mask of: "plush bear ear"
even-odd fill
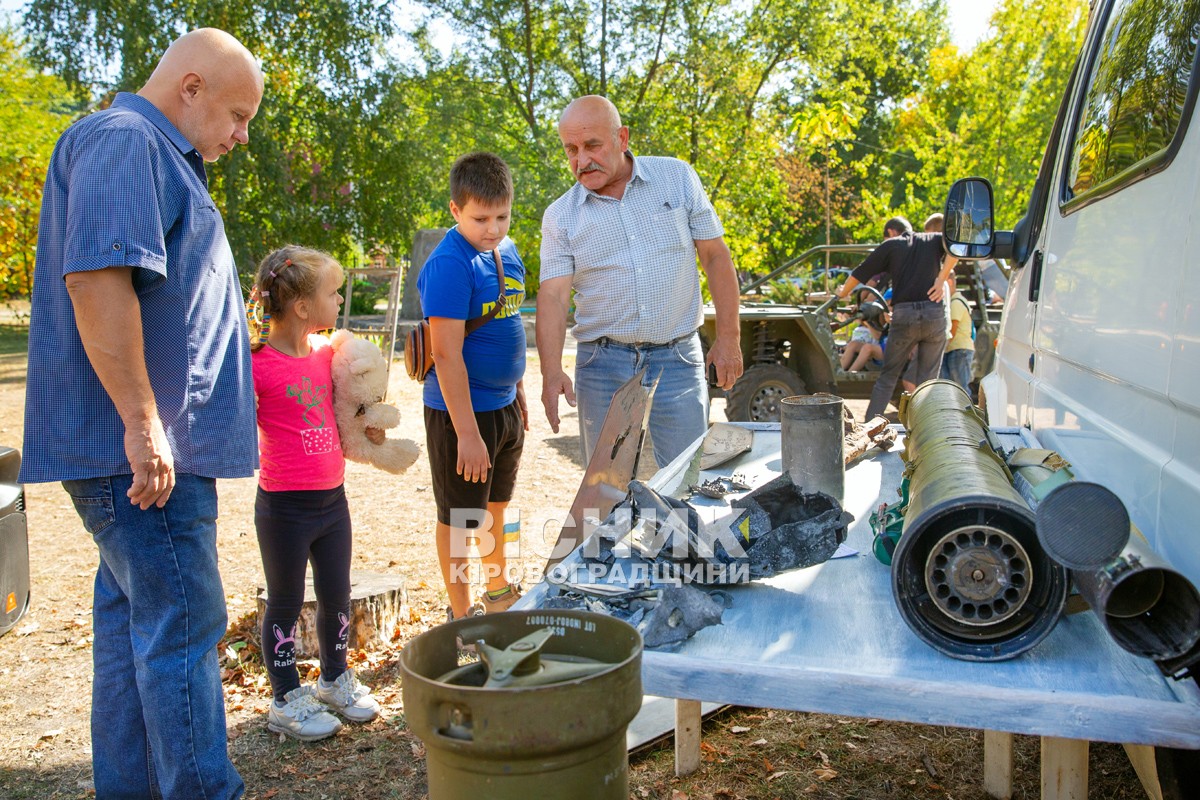
[[[373,368],[374,364],[372,359],[365,357],[358,357],[352,359],[349,363],[349,370],[352,375],[359,376],[368,372]]]
[[[383,366],[383,361],[377,349],[372,346],[356,347],[347,351],[350,372],[355,375],[361,375]],[[359,343],[369,345],[370,343],[359,340]]]
[[[330,341],[332,349],[336,351],[349,342],[354,341],[354,336],[350,331],[343,329],[338,329],[332,335]]]

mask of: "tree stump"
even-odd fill
[[[350,622],[348,634],[348,647],[362,649],[386,645],[391,639],[397,625],[407,621],[409,610],[404,576],[356,571],[351,570]],[[305,600],[296,626],[295,641],[297,658],[316,658],[319,653],[316,625],[316,600],[310,571],[306,579]],[[267,596],[266,585],[259,583],[257,595],[257,608],[260,622],[265,615]]]

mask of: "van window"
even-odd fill
[[[1101,189],[1108,190],[1146,174],[1160,162],[1165,166],[1168,149],[1183,117],[1200,28],[1200,0],[1119,0],[1114,3],[1097,50],[1077,124],[1065,194],[1067,201]]]

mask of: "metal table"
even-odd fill
[[[1163,677],[1152,661],[1131,655],[1115,645],[1091,612],[1064,617],[1038,647],[1010,661],[984,663],[960,661],[937,652],[911,632],[900,616],[892,596],[889,570],[871,555],[870,513],[882,502],[896,502],[901,476],[900,441],[890,453],[873,451],[847,471],[845,509],[855,516],[846,541],[858,554],[735,588],[721,625],[707,628],[679,645],[643,653],[643,685],[646,693],[676,699],[676,772],[686,775],[699,765],[700,701],[979,729],[985,730],[985,788],[996,798],[1011,794],[1012,733],[1042,736],[1043,798],[1086,798],[1088,740],[1124,743],[1144,781],[1145,760],[1153,745],[1200,749],[1200,691],[1192,681],[1178,682]],[[779,426],[746,424],[756,430],[753,450],[701,477],[745,472],[756,486],[781,473]],[[685,453],[648,482],[661,493],[672,493],[682,482],[692,453]],[[712,518],[728,513],[727,502],[696,497],[691,502]],[[1006,446],[1036,446],[1021,429],[997,430]],[[521,605],[533,608],[546,593],[544,580]],[[567,566],[579,557],[578,549],[563,562]]]

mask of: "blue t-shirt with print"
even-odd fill
[[[463,356],[468,376],[473,411],[491,411],[506,407],[516,399],[516,383],[524,376],[526,357],[526,339],[519,311],[525,297],[525,269],[513,240],[506,237],[499,247],[505,275],[506,293],[505,309],[464,339]],[[482,316],[495,304],[499,293],[498,276],[491,251],[479,252],[453,227],[423,265],[417,284],[424,316],[466,320]],[[435,364],[424,384],[423,401],[431,408],[447,411]]]

